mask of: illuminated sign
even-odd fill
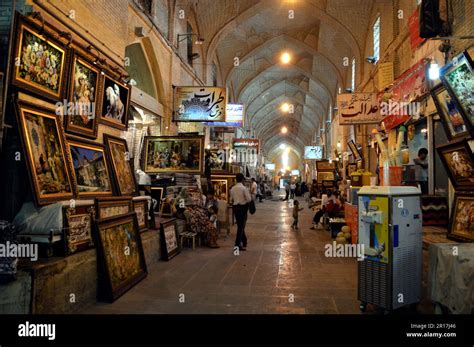
[[[226,122],[207,122],[203,124],[208,126],[212,126],[235,127],[242,127],[244,124],[244,104],[226,104]]]
[[[192,122],[196,121],[203,122],[224,122],[226,119],[226,89],[218,87],[176,87],[175,92],[175,105],[173,121]]]
[[[236,149],[256,149],[256,150],[258,154],[259,148],[259,140],[257,139],[234,139],[233,142],[233,148]]]
[[[322,146],[305,146],[304,151],[304,158],[306,159],[310,159],[317,160],[322,159],[323,155],[323,150]]]
[[[275,171],[276,167],[276,165],[272,163],[268,163],[270,164],[265,164],[265,168],[270,171]]]

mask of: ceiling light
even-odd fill
[[[280,59],[283,64],[287,64],[291,61],[291,57],[289,53],[287,52],[283,52],[280,58]]]
[[[286,134],[288,132],[288,128],[285,126],[284,125],[281,129],[281,133]]]
[[[290,108],[290,105],[287,103],[285,103],[281,105],[281,110],[284,112],[288,112]]]
[[[281,149],[285,149],[286,147],[287,146],[283,143],[281,144],[280,144],[279,148]]]

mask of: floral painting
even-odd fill
[[[40,35],[22,23],[19,28],[19,36],[17,46],[17,62],[13,80],[14,84],[24,87],[30,87],[46,95],[59,100],[61,97],[63,78],[62,78],[65,62],[65,51],[61,47],[45,37],[47,35]]]
[[[30,173],[36,196],[39,205],[54,201],[67,199],[73,197],[73,187],[71,173],[68,165],[70,159],[65,150],[64,135],[60,126],[58,117],[52,112],[27,106],[20,103],[19,110],[20,123],[22,126],[22,132],[26,154],[28,158],[28,162],[30,166]]]

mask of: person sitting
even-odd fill
[[[336,193],[329,191],[328,194],[322,194],[322,201],[321,210],[317,211],[313,218],[313,225],[310,229],[314,230],[319,227],[321,217],[326,213],[330,217],[335,215],[340,209],[340,202],[337,197]]]

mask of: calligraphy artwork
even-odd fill
[[[226,89],[218,87],[177,87],[175,90],[175,104],[174,121],[195,122],[226,122]]]
[[[380,109],[376,93],[345,93],[337,95],[337,100],[339,116],[339,125],[367,124],[378,123],[382,120]]]

